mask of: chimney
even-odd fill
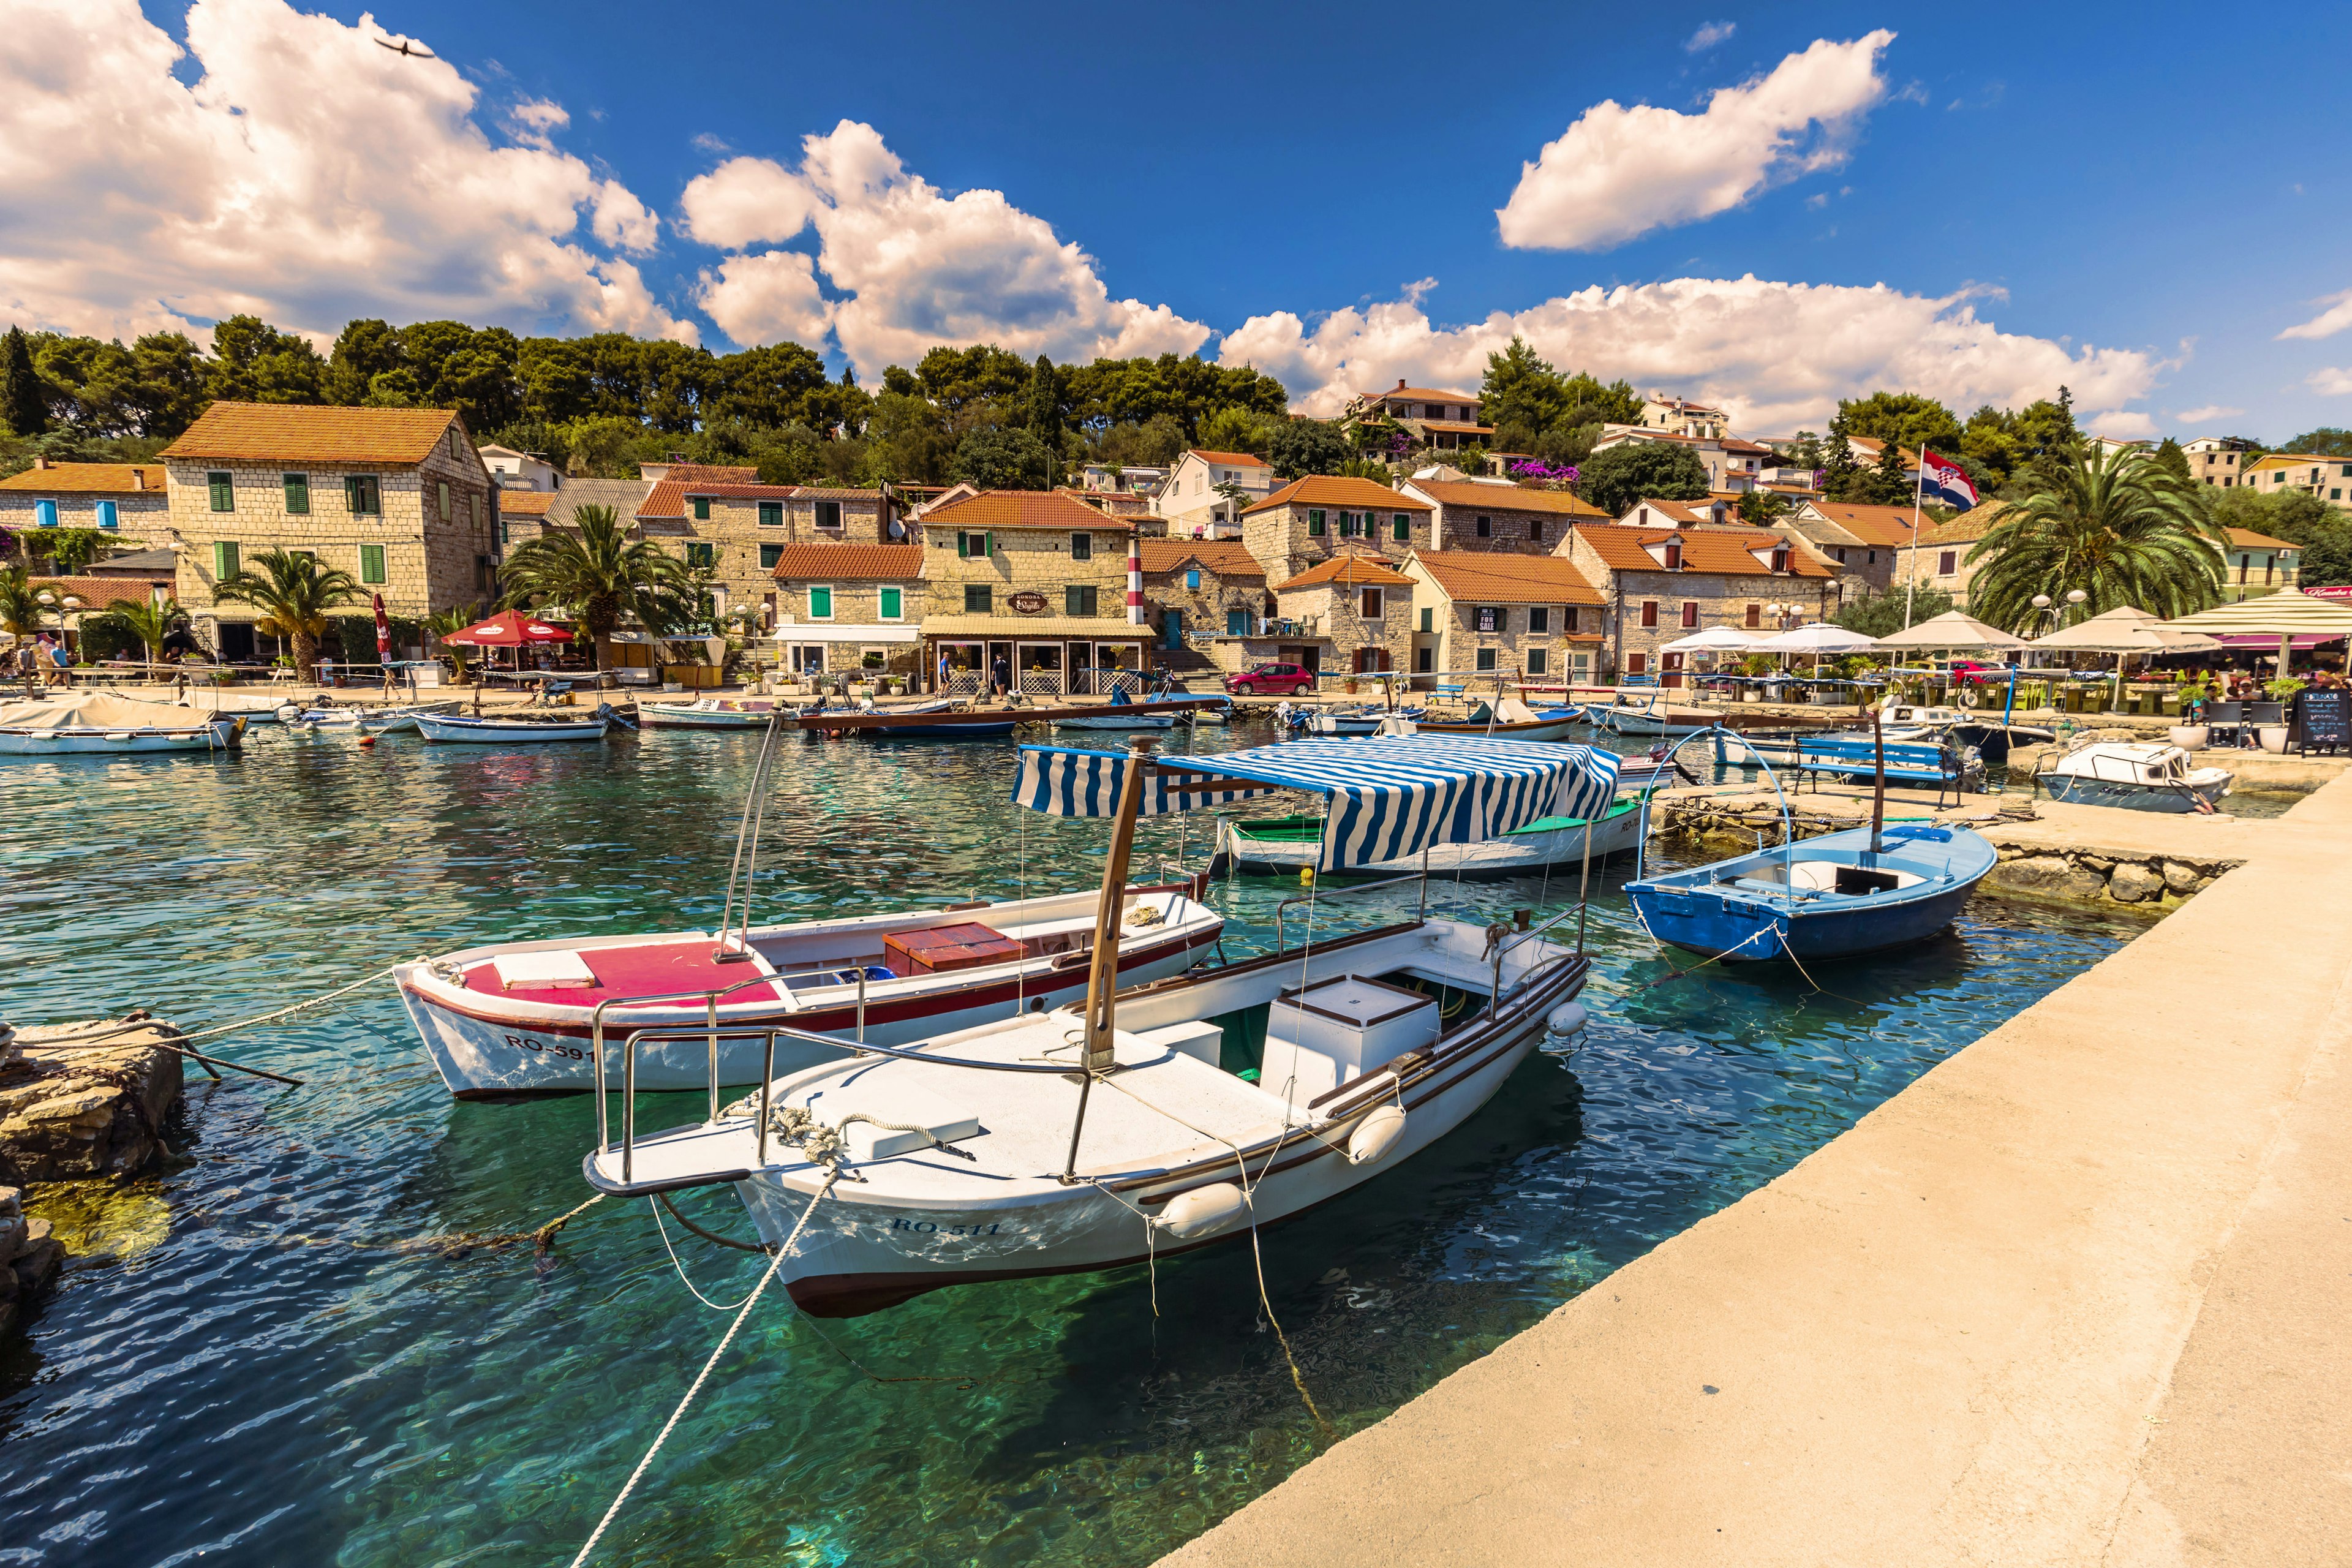
[[[1405,378],[1400,377],[1397,383],[1397,391],[1402,391],[1406,389],[1407,383]]]
[[[144,490],[147,487],[145,473],[143,468],[133,465],[131,475],[132,486],[135,490]]]
[[[33,458],[33,465],[36,469],[47,469],[51,468],[51,460],[46,456],[37,456]]]

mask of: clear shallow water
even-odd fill
[[[302,1089],[192,1080],[182,1165],[138,1189],[124,1227],[155,1245],[73,1269],[24,1340],[0,1351],[0,1433],[14,1479],[0,1501],[0,1563],[545,1564],[570,1559],[725,1328],[679,1285],[645,1205],[604,1202],[572,1223],[556,1251],[401,1249],[412,1238],[530,1228],[583,1201],[587,1100],[461,1106],[446,1098],[387,987],[217,1048],[308,1080]],[[1366,1425],[1655,1244],[1780,1173],[1939,1060],[2125,941],[2136,927],[1979,900],[1953,933],[1903,953],[1796,975],[1713,967],[1676,981],[1611,890],[1591,911],[1593,1028],[1574,1051],[1532,1058],[1484,1113],[1409,1164],[1265,1237],[1265,1286],[1318,1405],[1342,1432]],[[184,1023],[247,1016],[411,954],[509,934],[715,922],[752,739],[667,733],[535,754],[296,739],[265,730],[241,758],[8,767],[0,776],[0,966],[9,1016],[40,1022],[146,1004]],[[772,1291],[605,1542],[598,1561],[637,1563],[1144,1564],[1278,1481],[1319,1445],[1263,1318],[1246,1246],[1181,1258],[1144,1270],[942,1291],[866,1320],[813,1324]],[[1031,818],[1006,805],[1008,747],[994,742],[790,745],[771,822],[761,918],[1015,892],[1096,877],[1103,826]],[[1267,880],[1221,888],[1234,955],[1270,944],[1272,906],[1297,888]],[[737,1300],[761,1261],[677,1237],[687,1270],[714,1301]],[[1486,912],[1538,904],[1548,890],[1532,879],[1465,893]],[[688,1213],[736,1236],[749,1228],[728,1194],[687,1195]],[[690,1119],[688,1097],[653,1098],[653,1125]],[[1151,823],[1142,852],[1174,853],[1177,829]],[[1357,900],[1365,921],[1410,905],[1380,892]]]

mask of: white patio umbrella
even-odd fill
[[[1754,651],[1764,645],[1758,639],[1737,628],[1717,626],[1664,645],[1661,651],[1717,653]]]
[[[2028,646],[2025,640],[1990,626],[1956,610],[1876,639],[1881,649],[1913,649],[1924,651],[2003,650],[2021,648]]]
[[[1768,637],[1754,646],[1760,651],[1812,652],[1818,654],[1840,654],[1871,650],[1879,647],[1879,640],[1826,622],[1816,622]]]
[[[2032,641],[2031,647],[2059,652],[2100,652],[2116,654],[2118,660],[2112,678],[2117,701],[2126,660],[2134,654],[2147,655],[2206,650],[2221,646],[2214,639],[2200,633],[2179,631],[2153,616],[2131,606],[2121,606]]]

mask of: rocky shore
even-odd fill
[[[0,1023],[0,1333],[19,1325],[57,1275],[65,1256],[47,1220],[25,1216],[26,1188],[41,1182],[130,1178],[167,1152],[163,1128],[183,1089],[182,1058],[164,1045],[180,1037],[170,1024],[133,1015],[131,1018],[14,1028]]]

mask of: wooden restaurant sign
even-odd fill
[[[1036,615],[1044,613],[1048,608],[1048,600],[1043,593],[1024,590],[1014,593],[1008,597],[1007,604],[1015,612],[1024,615]]]

